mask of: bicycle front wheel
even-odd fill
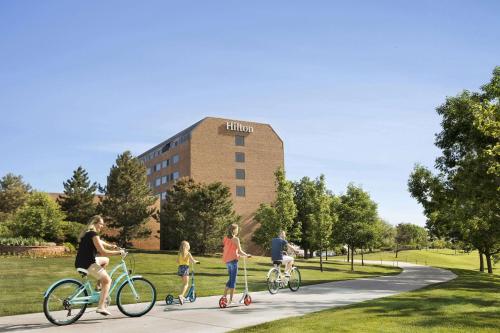
[[[153,307],[156,301],[156,290],[153,284],[149,281],[141,277],[135,277],[125,283],[118,289],[116,301],[119,310],[124,314],[130,317],[139,317],[149,312]]]
[[[86,310],[87,304],[83,300],[79,302],[81,304],[74,304],[73,301],[77,298],[89,296],[83,284],[75,280],[62,280],[52,288],[44,299],[43,308],[44,313],[47,319],[52,323],[59,326],[72,324],[80,318]]]
[[[290,277],[288,283],[289,289],[294,292],[298,290],[300,288],[301,282],[301,275],[299,270],[297,267],[293,267],[290,272]]]
[[[267,285],[268,289],[271,294],[276,294],[278,291],[280,287],[279,278],[280,274],[278,269],[277,268],[273,268],[268,272]]]

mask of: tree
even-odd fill
[[[403,249],[414,248],[419,249],[427,245],[427,241],[428,235],[426,230],[422,227],[413,224],[407,223],[401,223],[396,226],[396,235],[395,239],[396,245],[396,257],[398,256],[398,252]]]
[[[492,273],[492,257],[500,251],[500,219],[498,213],[500,209],[500,178],[499,157],[500,137],[499,133],[500,123],[500,66],[494,69],[492,80],[481,88],[480,94],[465,91],[454,97],[448,97],[445,103],[437,108],[437,113],[442,116],[442,131],[437,134],[435,144],[443,153],[436,161],[437,175],[419,165],[415,167],[408,182],[409,191],[424,208],[424,212],[427,218],[427,226],[432,234],[472,244],[479,250],[481,265],[484,254],[488,268],[488,273]]]
[[[353,261],[353,254],[357,248],[365,248],[371,240],[373,235],[373,226],[377,219],[377,204],[371,200],[369,194],[353,184],[349,184],[346,193],[340,196],[340,202],[337,208],[338,220],[333,227],[334,232],[333,234],[334,242],[340,244],[347,244],[351,254],[351,270],[354,270]]]
[[[307,223],[310,227],[310,232],[308,241],[312,250],[317,249],[320,253],[320,270],[323,271],[323,263],[322,256],[323,250],[327,250],[330,243],[333,223],[337,218],[336,214],[331,212],[333,197],[326,189],[325,180],[322,174],[315,182],[315,190],[311,198],[311,213],[306,217]]]
[[[117,157],[116,164],[111,167],[109,176],[107,178],[107,185],[100,190],[105,194],[98,210],[105,216],[108,227],[113,228],[117,230],[117,235],[112,237],[115,240],[122,246],[126,247],[131,245],[132,239],[148,237],[151,233],[146,224],[150,218],[157,218],[156,213],[156,209],[152,206],[157,199],[152,194],[147,182],[145,166],[128,151],[127,151]]]
[[[89,219],[96,214],[96,208],[97,206],[94,202],[95,193],[97,189],[97,185],[95,182],[91,184],[87,173],[83,167],[79,166],[73,173],[73,176],[65,182],[63,182],[64,188],[64,194],[57,200],[61,207],[61,209],[65,212],[68,221],[77,222],[83,224],[88,223]]]
[[[18,209],[9,223],[9,227],[13,232],[15,236],[44,238],[42,239],[49,241],[61,241],[63,237],[61,225],[64,219],[64,214],[60,209],[58,204],[45,193],[37,192],[33,192],[22,207]]]
[[[252,240],[269,252],[271,239],[277,236],[280,230],[284,230],[287,234],[288,239],[292,242],[298,242],[301,238],[301,226],[295,219],[297,211],[294,201],[293,183],[285,179],[285,171],[280,167],[275,173],[276,181],[276,200],[271,204],[261,204],[255,215],[255,219],[260,225],[253,235]]]
[[[27,200],[30,194],[31,186],[23,181],[22,176],[17,176],[11,173],[9,173],[0,179],[0,222],[7,219],[9,215],[13,213],[24,204]]]
[[[222,238],[230,224],[238,222],[239,218],[234,211],[229,188],[219,182],[207,184],[197,183],[191,178],[181,178],[172,188],[167,191],[167,201],[162,207],[160,216],[161,230],[160,240],[162,249],[177,249],[181,241],[186,240],[190,243],[192,251],[202,254],[212,253],[219,249]]]
[[[396,231],[394,227],[389,223],[381,219],[377,219],[374,226],[374,241],[370,244],[371,248],[375,248],[383,250],[392,249],[394,248]]]

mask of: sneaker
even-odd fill
[[[96,313],[98,313],[104,316],[112,315],[111,314],[111,313],[105,309],[101,309],[97,308]]]

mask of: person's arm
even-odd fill
[[[102,242],[99,237],[99,236],[96,235],[92,237],[92,240],[99,254],[104,255],[121,255],[123,250],[116,251],[112,251],[105,249],[103,245],[102,246]]]
[[[192,257],[191,253],[188,253],[190,262],[193,264],[196,264],[200,262],[196,260]]]
[[[238,237],[233,237],[232,239],[233,243],[237,246],[238,252],[242,255],[247,257],[251,257],[251,255],[246,253],[242,250],[240,241]]]
[[[116,245],[112,244],[110,244],[101,239],[100,240],[103,245],[104,246],[115,249],[120,248]]]

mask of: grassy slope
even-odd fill
[[[40,258],[35,259],[10,257],[0,257],[0,316],[42,311],[42,294],[55,281],[66,277],[79,278],[73,267],[74,263],[74,257],[51,258],[46,259]],[[159,301],[163,301],[165,294],[178,292],[179,286],[179,279],[176,275],[177,270],[176,255],[168,254],[135,254],[136,267],[135,272],[151,280],[157,288]],[[298,265],[302,274],[303,284],[311,284],[337,280],[344,280],[365,277],[399,273],[398,268],[375,266],[367,266],[353,273],[349,271],[349,267],[346,263],[338,262],[330,262],[325,265],[325,273],[320,273],[318,263],[299,261]],[[197,258],[203,263],[196,266],[196,284],[198,296],[216,295],[222,293],[227,277],[226,267],[219,258],[209,257]],[[249,287],[251,291],[266,290],[265,279],[267,271],[270,267],[269,259],[261,256],[250,259],[248,269]],[[117,257],[112,257],[111,267],[118,261]],[[240,274],[239,282],[243,281]],[[240,283],[236,288],[242,288]]]
[[[399,254],[400,259],[423,261],[427,260],[429,264],[450,269],[459,277],[449,282],[394,296],[365,302],[347,307],[327,310],[304,316],[272,322],[241,330],[241,332],[266,332],[270,330],[274,332],[381,332],[433,332],[500,332],[500,278],[498,268],[493,276],[473,270],[477,267],[477,253],[454,255],[454,251],[446,250],[438,251],[406,251]],[[393,253],[379,253],[365,256],[365,259],[392,260]]]

